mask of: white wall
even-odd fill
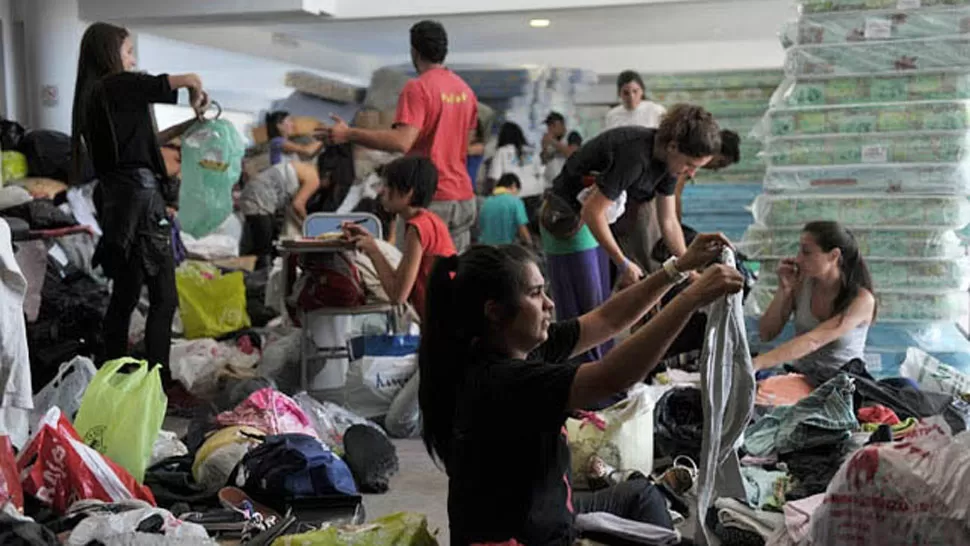
[[[219,101],[223,108],[239,112],[255,114],[270,107],[272,102],[289,96],[292,90],[284,85],[285,74],[289,71],[302,70],[364,86],[369,82],[369,72],[367,80],[346,75],[310,69],[304,66],[180,41],[140,32],[137,36],[139,68],[154,73],[177,73],[194,72],[199,74],[213,99]]]
[[[27,118],[24,124],[34,128],[53,129],[70,133],[72,104],[79,46],[85,26],[78,16],[77,0],[22,0],[25,40]],[[55,102],[44,104],[43,97],[45,88],[54,89],[57,95]]]

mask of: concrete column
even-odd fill
[[[25,34],[26,81],[25,82],[28,115],[27,124],[31,129],[51,129],[71,133],[72,104],[80,41],[86,26],[79,18],[77,0],[24,0],[22,5]]]

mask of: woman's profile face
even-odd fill
[[[545,281],[536,263],[531,262],[526,265],[525,278],[525,293],[520,296],[518,312],[505,327],[504,332],[508,346],[526,352],[530,352],[548,339],[548,327],[551,323],[555,303],[545,293]]]
[[[130,36],[123,41],[121,48],[121,58],[123,67],[125,71],[134,71],[137,67],[137,60],[135,56],[134,44]]]

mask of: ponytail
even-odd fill
[[[458,381],[463,371],[462,367],[467,358],[470,342],[458,331],[453,329],[457,317],[453,316],[454,304],[454,286],[453,274],[457,272],[461,259],[456,255],[446,258],[439,258],[434,265],[428,281],[425,312],[418,359],[420,377],[419,388],[419,404],[422,412],[423,428],[422,434],[425,447],[432,456],[436,455],[446,466],[457,393]]]
[[[473,246],[460,257],[439,258],[435,263],[428,281],[425,313],[418,356],[419,374],[419,401],[423,422],[422,438],[429,454],[443,463],[448,469],[453,434],[454,418],[460,385],[468,369],[475,362],[474,353],[490,345],[496,328],[485,316],[485,303],[494,302],[500,305],[506,320],[518,313],[521,297],[527,293],[526,264],[535,264],[535,257],[527,250],[517,245],[502,246]]]

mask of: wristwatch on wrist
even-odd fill
[[[686,272],[681,272],[676,268],[678,260],[676,257],[671,257],[663,263],[663,269],[671,281],[675,284],[679,284],[687,280],[690,275]]]

